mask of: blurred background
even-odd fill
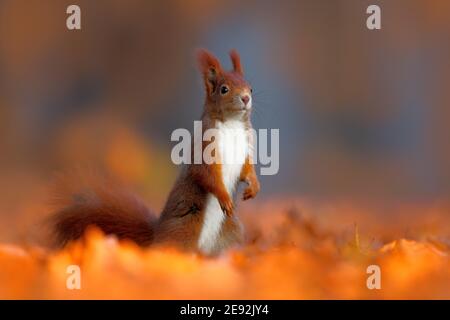
[[[367,0],[223,1],[197,0],[149,1],[89,0],[0,0],[0,240],[15,240],[26,230],[24,221],[30,221],[46,211],[47,187],[56,172],[63,172],[79,166],[104,169],[127,183],[145,198],[157,212],[161,208],[178,171],[170,159],[170,134],[176,128],[193,128],[193,121],[200,117],[203,101],[203,89],[194,58],[195,48],[205,47],[213,52],[229,67],[228,50],[234,47],[240,52],[246,75],[255,90],[253,122],[255,128],[280,128],[280,169],[277,175],[260,177],[262,188],[260,199],[276,197],[299,197],[326,200],[339,198],[377,203],[434,201],[450,198],[450,89],[450,2],[446,0],[401,0],[391,1]],[[66,27],[66,6],[76,3],[82,8],[82,31],[69,31]],[[366,28],[366,8],[371,4],[380,5],[382,12],[382,30],[372,32]]]

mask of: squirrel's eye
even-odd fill
[[[223,95],[229,92],[229,88],[225,85],[223,85],[222,87],[221,85],[220,92],[222,95]]]

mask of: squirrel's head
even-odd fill
[[[233,71],[226,71],[222,68],[218,59],[212,54],[206,50],[202,49],[198,51],[198,59],[199,67],[203,77],[206,93],[206,107],[209,111],[222,117],[241,115],[245,115],[249,114],[252,106],[252,88],[244,78],[243,70],[238,53],[234,50],[230,51],[230,56],[233,67]]]

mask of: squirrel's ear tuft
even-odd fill
[[[204,79],[205,85],[210,94],[215,91],[218,82],[218,78],[222,73],[222,68],[219,61],[213,54],[208,51],[204,49],[199,49],[197,52],[197,58],[200,71],[202,74]]]
[[[234,71],[242,75],[243,75],[243,70],[238,52],[234,49],[230,51],[230,56],[233,66]]]

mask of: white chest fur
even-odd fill
[[[218,138],[218,150],[220,155],[223,181],[228,193],[232,196],[238,183],[242,167],[249,152],[249,140],[243,122],[238,120],[229,120],[225,122],[218,122],[216,126]],[[208,194],[206,202],[204,218],[198,242],[198,248],[203,252],[207,254],[212,253],[218,246],[217,242],[225,216],[216,197],[212,194]]]

